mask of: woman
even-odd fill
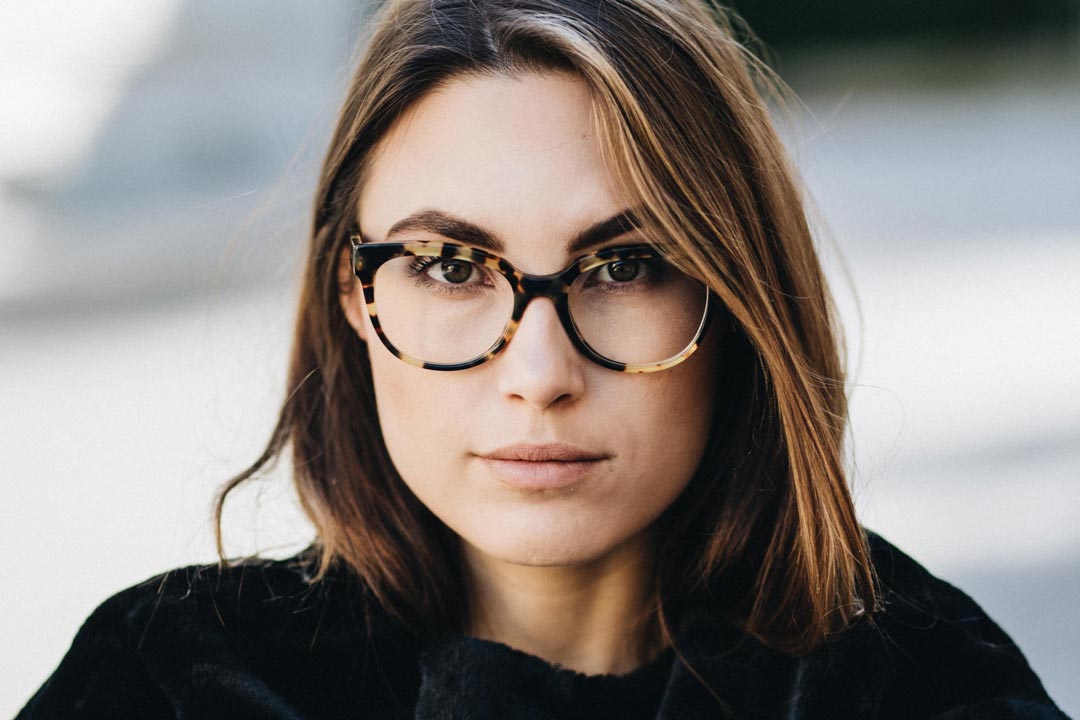
[[[176,570],[113,596],[89,618],[56,672],[19,717],[828,718],[877,717],[1062,717],[1016,647],[975,603],[857,524],[840,460],[846,410],[836,328],[794,177],[756,86],[762,78],[723,20],[692,0],[540,0],[480,2],[394,0],[381,9],[333,136],[318,191],[286,401],[265,454],[222,490],[217,516],[229,491],[286,454],[318,541],[294,559]]]

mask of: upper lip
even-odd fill
[[[490,459],[543,462],[548,461],[585,461],[603,459],[606,455],[589,451],[564,443],[530,444],[518,443],[501,447],[480,456]]]

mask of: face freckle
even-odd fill
[[[377,341],[356,289],[342,303],[350,323],[367,342],[380,424],[388,452],[404,482],[430,510],[476,550],[501,560],[523,564],[570,565],[597,559],[646,529],[683,489],[699,463],[708,439],[715,385],[716,343],[707,333],[700,348],[681,365],[654,373],[624,373],[604,368],[580,354],[567,335],[550,300],[538,297],[528,306],[510,343],[496,356],[477,367],[447,372],[412,367],[394,356]],[[413,105],[379,142],[361,192],[358,213],[365,236],[379,242],[399,220],[422,209],[440,209],[486,229],[504,244],[503,256],[524,272],[543,274],[562,270],[571,259],[565,245],[578,231],[634,205],[618,195],[592,128],[590,94],[582,81],[571,75],[549,73],[507,77],[460,77]],[[483,457],[509,445],[569,445],[593,456],[578,480],[555,489],[525,490],[503,481],[499,464]],[[425,234],[423,240],[447,239]]]

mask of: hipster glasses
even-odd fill
[[[443,371],[467,369],[491,359],[511,340],[529,302],[538,296],[552,299],[566,333],[582,355],[606,368],[624,372],[651,372],[673,367],[692,355],[708,327],[711,305],[716,302],[706,285],[672,266],[653,246],[641,244],[611,247],[577,258],[562,271],[546,275],[525,274],[503,258],[474,247],[443,241],[363,243],[359,234],[350,235],[352,268],[362,285],[364,299],[375,333],[391,353],[412,366]]]

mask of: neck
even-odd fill
[[[602,558],[581,565],[540,567],[519,565],[495,559],[464,542],[464,555],[471,582],[470,635],[499,642],[566,668],[588,674],[625,674],[647,662],[662,649],[652,611],[652,590],[654,574],[654,557],[650,534],[643,532]]]

